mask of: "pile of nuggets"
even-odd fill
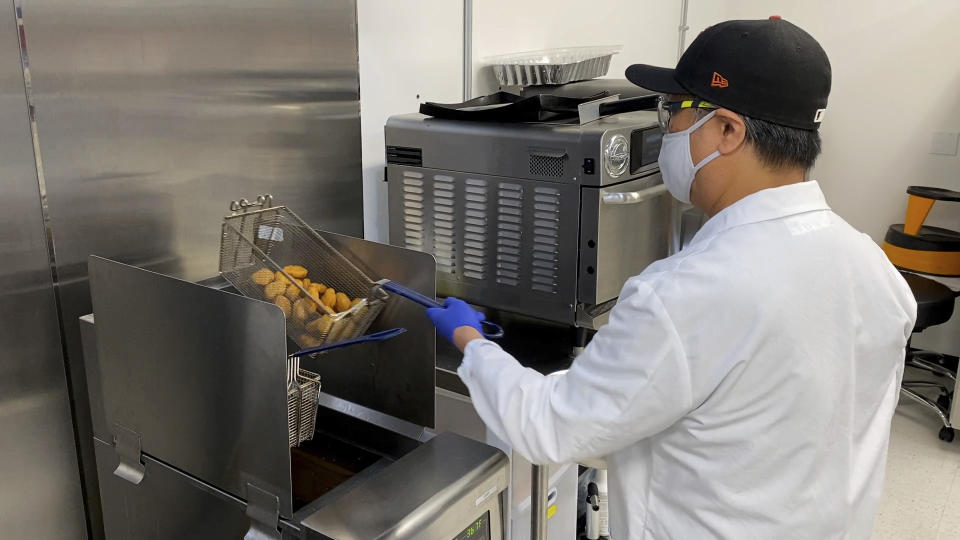
[[[322,337],[326,335],[333,323],[331,315],[347,311],[362,301],[362,298],[351,299],[348,295],[324,284],[312,282],[308,277],[308,269],[299,265],[284,266],[283,272],[275,272],[268,268],[261,268],[252,274],[252,281],[264,287],[264,297],[277,305],[288,319],[292,318],[308,331],[299,338],[301,345],[312,346],[319,344]],[[309,293],[310,298],[304,296],[301,288]],[[325,313],[319,313],[321,304]],[[294,280],[287,279],[287,274]]]

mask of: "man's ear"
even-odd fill
[[[717,110],[715,117],[720,121],[721,140],[717,149],[723,155],[728,155],[736,152],[743,146],[746,140],[746,127],[741,116],[731,111],[722,108]]]

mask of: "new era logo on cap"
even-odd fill
[[[722,76],[718,73],[714,72],[712,77],[711,86],[712,87],[725,88],[729,86],[727,79]]]

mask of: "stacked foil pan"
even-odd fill
[[[609,69],[612,56],[620,50],[621,46],[605,46],[603,47],[582,47],[544,50],[485,58],[483,62],[492,67],[500,85],[508,86],[558,85],[605,76]]]

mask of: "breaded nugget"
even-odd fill
[[[289,275],[294,278],[303,279],[308,275],[308,271],[305,267],[297,265],[288,265],[282,269]]]
[[[280,281],[273,281],[264,287],[265,295],[266,299],[272,300],[278,296],[283,295],[286,290],[287,286],[286,282]]]
[[[357,298],[351,301],[351,307],[353,307],[360,303],[365,299],[361,298]]]
[[[284,295],[292,301],[296,301],[301,295],[301,290],[295,284],[291,284],[287,286]]]
[[[309,317],[317,311],[317,307],[313,300],[309,298],[300,298],[293,303],[293,318],[300,323],[305,323]]]
[[[278,295],[274,300],[274,302],[283,312],[285,317],[289,317],[291,315],[292,305],[291,301],[287,297],[282,295]]]
[[[306,325],[307,331],[316,336],[321,337],[325,336],[329,331],[333,324],[333,320],[330,315],[325,314]]]
[[[293,282],[283,274],[283,272],[278,271],[275,273],[275,277],[276,281],[280,281],[284,283],[286,285],[288,285]]]
[[[310,314],[303,305],[298,304],[294,303],[292,310],[291,318],[295,321],[301,324],[305,324],[306,321]]]
[[[265,286],[275,280],[274,272],[267,268],[261,268],[252,274],[251,279],[258,285]]]
[[[320,339],[313,336],[308,333],[304,333],[299,336],[298,344],[304,348],[309,348],[319,346],[321,342]]]
[[[340,292],[335,294],[335,305],[334,307],[337,312],[343,312],[349,310],[351,306],[351,299],[344,293]]]
[[[333,309],[336,305],[336,291],[332,288],[328,288],[323,294],[321,298],[322,303],[329,308]]]

